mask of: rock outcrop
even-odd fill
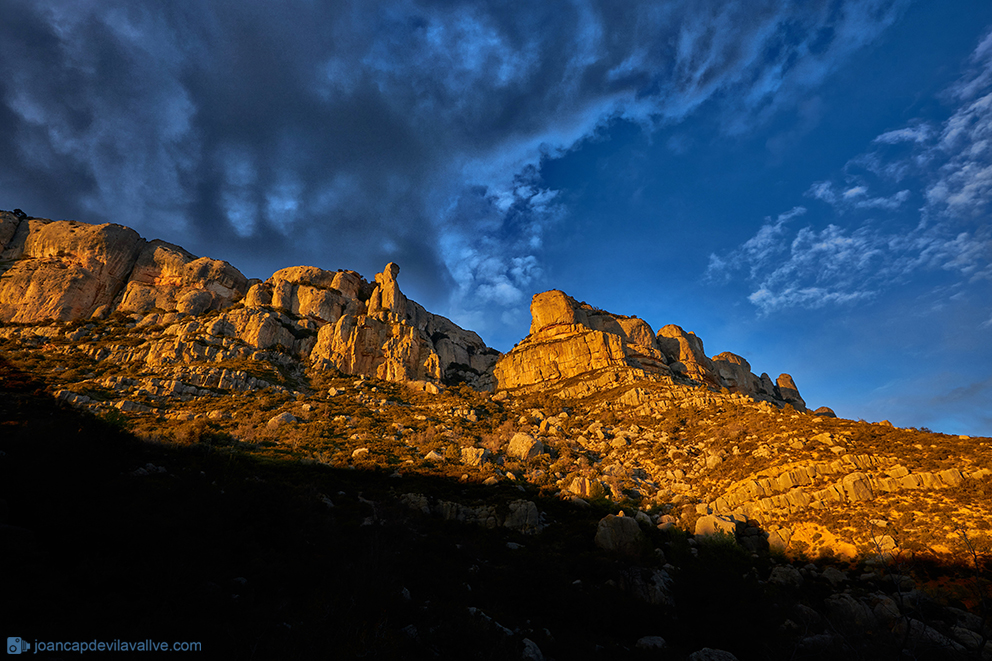
[[[320,328],[316,344],[310,358],[313,365],[328,365],[350,374],[362,374],[392,381],[468,382],[476,385],[500,354],[487,347],[476,333],[462,329],[446,318],[430,313],[402,293],[397,283],[398,265],[391,263],[375,279],[376,283],[367,300],[346,310],[332,322]],[[360,292],[364,289],[359,285],[355,291]]]
[[[663,327],[658,331],[657,338],[658,345],[669,361],[672,371],[696,380],[707,383],[715,384],[712,361],[705,354],[702,340],[693,333],[684,331],[680,326],[670,324]]]
[[[532,320],[529,335],[510,352],[499,359],[493,369],[497,388],[511,390],[555,387],[577,379],[598,378],[605,385],[642,380],[685,380],[713,388],[722,388],[759,400],[772,402],[778,405],[791,404],[798,410],[805,411],[805,405],[791,377],[783,373],[774,385],[766,373],[756,377],[745,359],[727,351],[711,358],[707,357],[700,337],[675,325],[666,325],[655,334],[648,323],[638,318],[612,314],[577,301],[560,291],[553,290],[533,296],[531,307]]]
[[[116,224],[90,225],[83,223],[30,218],[21,213],[0,212],[0,322],[30,323],[103,318],[114,312],[129,315],[140,327],[167,326],[164,337],[119,352],[108,348],[104,357],[156,365],[244,358],[255,350],[279,349],[318,368],[333,367],[345,373],[396,381],[467,382],[480,388],[490,385],[489,369],[500,353],[486,346],[478,335],[428,311],[402,293],[397,282],[399,267],[390,262],[371,284],[354,271],[328,271],[310,266],[289,267],[274,273],[268,280],[251,285],[242,273],[225,261],[196,257],[180,247],[160,240],[145,241],[133,230]],[[202,322],[197,316],[218,309],[222,315]]]
[[[228,307],[232,302],[241,298],[247,290],[247,278],[228,263],[223,261],[196,257],[180,247],[158,240],[153,240],[145,245],[139,254],[132,270],[121,301],[116,310],[123,312],[148,312],[156,310],[194,314]]]
[[[195,314],[226,307],[245,294],[247,279],[227,262],[196,257],[179,247],[159,240],[147,242],[132,229],[116,224],[91,225],[72,221],[53,221],[0,213],[0,321],[31,323],[45,320],[68,321],[96,316],[103,317],[114,311],[144,313],[156,311]]]
[[[512,351],[501,358],[493,369],[498,388],[504,389],[523,388],[559,382],[581,375],[601,370],[635,370],[639,375],[647,371],[668,374],[669,370],[649,326],[643,320],[611,314],[581,303],[559,291],[555,290],[534,295],[531,305],[532,322],[529,335]]]
[[[10,236],[0,247],[0,260],[4,260],[0,272],[0,321],[28,323],[46,320],[65,321],[87,317],[102,306],[109,306],[123,289],[143,242],[137,232],[117,224],[91,225],[69,221],[50,221],[42,219],[21,219],[5,213],[0,238]]]

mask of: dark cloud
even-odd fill
[[[181,243],[195,251],[229,259],[252,275],[299,262],[358,269],[368,276],[389,259],[402,264],[404,282],[419,298],[487,331],[509,321],[541,279],[541,246],[566,211],[541,181],[540,160],[561,155],[612,121],[632,121],[648,129],[684,119],[708,101],[725,108],[728,130],[738,132],[792,103],[899,16],[905,0],[792,2],[538,3],[532,6],[447,1],[343,2],[56,2],[10,0],[0,24],[0,143],[9,155],[0,166],[2,205],[41,215],[126,223],[143,233]]]

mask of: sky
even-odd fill
[[[746,357],[755,373],[792,373],[808,405],[827,405],[844,417],[972,435],[992,435],[992,5],[986,0],[788,0],[504,3],[405,0],[337,2],[5,0],[0,10],[0,207],[47,218],[120,223],[236,266],[249,277],[265,278],[279,268],[300,264],[357,270],[370,280],[389,260],[399,264],[404,293],[505,351],[527,334],[531,295],[556,288],[604,310],[644,318],[655,329],[672,322],[700,335],[710,356],[727,350]]]

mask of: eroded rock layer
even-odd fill
[[[612,314],[577,301],[560,291],[553,290],[534,295],[531,305],[532,322],[529,335],[494,365],[494,376],[498,389],[560,388],[566,396],[578,396],[591,391],[588,381],[593,381],[601,388],[643,380],[671,384],[675,379],[727,390],[780,405],[789,404],[800,411],[805,411],[805,405],[791,376],[782,373],[775,385],[767,374],[754,375],[745,359],[727,351],[711,358],[705,355],[702,339],[676,325],[666,325],[655,334],[648,323],[638,318]]]

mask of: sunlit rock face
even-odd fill
[[[600,370],[634,370],[668,374],[666,362],[647,323],[637,318],[614,315],[579,302],[560,291],[554,290],[534,295],[531,305],[532,322],[529,335],[510,352],[501,358],[493,369],[498,388],[508,389],[550,384]]]
[[[115,224],[100,225],[29,218],[21,214],[0,212],[0,322],[68,321],[106,317],[115,312],[127,314],[144,326],[163,325],[169,329],[165,339],[120,353],[117,358],[159,364],[243,358],[246,351],[278,349],[317,368],[332,367],[346,373],[396,381],[467,382],[477,387],[491,386],[490,368],[499,354],[485,345],[480,336],[428,311],[404,295],[398,285],[399,266],[390,262],[371,284],[354,271],[328,271],[307,265],[282,269],[263,282],[250,283],[241,272],[225,261],[196,257],[180,247],[160,240],[146,241],[131,229]],[[220,311],[219,316],[201,324],[197,316]]]
[[[701,338],[675,325],[666,325],[655,334],[648,323],[638,318],[610,313],[577,301],[561,291],[553,290],[534,295],[531,305],[532,320],[529,335],[495,364],[493,374],[499,389],[542,388],[586,377],[602,380],[604,373],[611,373],[613,382],[676,377],[710,387],[721,388],[779,404],[789,403],[799,410],[806,409],[791,377],[783,374],[776,386],[767,375],[755,376],[745,359],[727,351],[712,358],[706,357]]]
[[[210,310],[226,308],[234,301],[241,298],[247,290],[247,278],[227,262],[208,258],[197,258],[180,247],[156,239],[146,244],[138,255],[117,310],[123,312],[177,311],[182,313],[199,314]]]
[[[63,321],[87,317],[103,306],[109,306],[123,289],[143,243],[142,239],[131,229],[116,224],[90,225],[68,221],[50,221],[42,219],[15,219],[14,232],[9,231],[13,223],[6,214],[4,236],[11,236],[0,248],[0,258],[4,263],[0,289],[0,321],[35,322],[49,319]]]
[[[114,311],[143,313],[152,311],[196,314],[225,307],[245,294],[247,279],[227,262],[196,257],[179,247],[162,241],[146,242],[132,229],[116,224],[91,225],[79,222],[24,218],[3,212],[0,218],[0,320],[27,323],[45,320],[69,321],[94,316],[103,317]]]
[[[401,292],[397,280],[400,267],[390,262],[377,277],[366,302],[348,309],[331,323],[320,328],[316,345],[310,358],[314,365],[330,365],[346,373],[366,375],[393,381],[466,382],[477,386],[499,354],[486,346],[476,333],[462,329],[446,318],[429,312]],[[352,288],[357,294],[363,289],[360,285]]]

